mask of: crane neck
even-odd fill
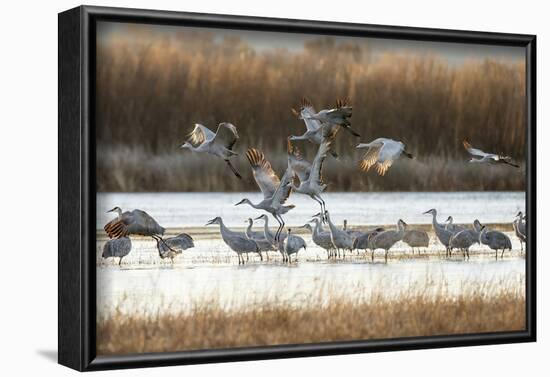
[[[121,219],[122,215],[122,210],[120,208],[116,208],[115,211],[117,214],[118,219]]]
[[[340,229],[337,229],[335,225],[332,222],[328,214],[326,217],[326,219],[329,225],[329,227],[331,230],[331,232],[335,233]]]
[[[445,226],[439,223],[438,223],[436,218],[437,214],[436,213],[432,213],[432,224],[435,230],[436,229],[445,229]]]
[[[219,224],[222,235],[225,233],[229,233],[231,232],[225,225],[222,219],[220,217],[218,224]]]
[[[191,144],[187,142],[185,142],[182,147],[183,148],[188,149],[195,152],[198,151],[199,147],[199,146],[196,147]]]
[[[248,221],[248,225],[246,229],[246,232],[247,236],[251,235],[252,223],[252,221]]]
[[[252,207],[256,209],[263,209],[261,208],[256,204],[252,203],[251,201],[247,199],[246,203],[250,205]],[[266,222],[267,224],[267,220],[266,218]]]

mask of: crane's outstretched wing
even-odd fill
[[[306,181],[309,177],[311,168],[311,164],[305,160],[300,151],[297,147],[293,146],[290,140],[287,140],[287,145],[288,163],[301,182]]]
[[[325,141],[320,145],[312,166],[311,169],[310,178],[311,182],[315,182],[318,186],[323,184],[322,169],[323,164],[328,152],[330,151],[331,141]]]
[[[289,164],[286,170],[282,177],[278,186],[271,199],[274,206],[280,205],[284,204],[290,195],[291,189],[292,189],[291,184],[291,180],[293,176],[292,169]]]
[[[371,141],[371,145],[363,156],[362,160],[359,163],[359,168],[363,171],[367,171],[374,165],[378,162],[379,157],[379,153],[382,147],[383,147],[383,143],[379,143],[373,144]]]
[[[216,135],[209,129],[203,125],[196,123],[194,128],[192,132],[188,136],[188,142],[195,147],[202,144],[206,141],[212,140]]]
[[[123,222],[123,221],[117,218],[115,218],[109,222],[104,226],[104,230],[110,239],[117,239],[122,238],[128,236],[128,231],[126,226]]]
[[[465,148],[470,154],[475,156],[484,157],[489,155],[490,154],[482,151],[482,150],[474,148],[472,146],[468,141],[464,140],[463,143],[463,144]]]
[[[352,106],[348,105],[347,101],[340,99],[336,101],[336,107],[328,111],[327,114],[333,116],[331,115],[338,116],[344,118],[348,118],[352,116]]]
[[[306,98],[302,98],[301,111],[300,116],[304,121],[307,130],[315,132],[321,128],[321,122],[315,119],[310,118],[310,116],[316,114],[316,112],[313,106]]]
[[[157,221],[146,212],[138,209],[132,210],[134,211],[123,213],[122,220],[126,226],[127,230],[129,234],[135,234],[148,236],[157,235],[163,235],[166,229],[159,225]]]
[[[252,168],[254,178],[257,184],[264,195],[264,199],[271,198],[277,189],[280,183],[280,181],[276,174],[262,152],[254,148],[249,148],[246,153],[246,156]]]
[[[230,123],[225,122],[219,124],[217,131],[214,138],[213,142],[221,145],[227,149],[231,150],[239,138],[236,127]]]

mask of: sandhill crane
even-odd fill
[[[521,251],[523,252],[523,245],[526,241],[526,224],[522,213],[520,210],[516,216],[512,224],[513,226],[514,231],[520,242]]]
[[[397,223],[397,230],[388,230],[371,237],[370,244],[372,251],[372,255],[371,260],[375,259],[374,258],[374,253],[376,249],[385,249],[385,261],[387,264],[387,258],[389,249],[396,243],[400,241],[403,237],[405,233],[405,228],[407,224],[403,220],[399,219]]]
[[[473,224],[473,229],[464,229],[452,235],[449,242],[449,246],[452,248],[457,248],[462,250],[464,257],[469,258],[469,248],[475,243],[479,243],[479,235],[481,231],[482,226],[477,218]]]
[[[311,103],[306,98],[302,98],[301,107],[299,112],[292,108],[291,110],[296,117],[303,120],[306,126],[306,132],[300,136],[295,136],[293,135],[289,136],[289,140],[293,141],[306,140],[314,144],[320,145],[324,141],[333,139],[341,127],[337,125],[327,124],[323,124],[318,120],[309,117],[317,113],[316,112]],[[333,157],[338,158],[338,155],[333,151],[328,151]]]
[[[287,236],[284,241],[281,241],[283,254],[283,261],[290,263],[292,254],[296,254],[296,261],[297,259],[297,255],[299,250],[303,248],[306,251],[307,247],[305,240],[301,237],[291,234],[291,230],[289,227],[287,230]]]
[[[339,256],[339,250],[341,249],[343,250],[343,254],[345,257],[345,250],[352,251],[355,247],[355,238],[354,238],[346,232],[336,227],[332,222],[328,211],[325,211],[325,218],[327,221],[329,226],[331,237],[332,242],[337,251]]]
[[[157,248],[159,255],[161,259],[170,258],[173,265],[174,261],[174,258],[185,250],[194,247],[194,243],[193,238],[189,235],[185,233],[178,234],[179,235],[162,240],[157,236],[153,236],[157,242]]]
[[[165,242],[161,236],[165,233],[165,228],[159,225],[156,220],[144,211],[137,209],[130,211],[123,212],[118,206],[106,212],[108,213],[113,212],[117,212],[117,217],[109,222],[103,227],[108,236],[112,239],[124,237],[130,235],[136,235],[149,236],[154,238],[157,237],[163,242]],[[166,247],[170,250],[170,245]]]
[[[466,228],[460,225],[456,224],[453,223],[453,217],[451,216],[449,216],[446,220],[447,225],[445,225],[445,229],[453,233],[453,234],[466,229]]]
[[[248,160],[251,166],[255,180],[260,189],[263,194],[264,198],[261,202],[254,204],[247,197],[234,205],[247,204],[254,208],[263,210],[271,214],[279,223],[279,227],[274,238],[278,241],[282,230],[285,224],[282,215],[295,207],[294,205],[283,205],[290,195],[291,189],[292,170],[289,165],[280,180],[274,171],[262,152],[253,148],[249,148],[246,154]]]
[[[436,235],[440,242],[445,246],[446,250],[446,256],[450,256],[451,252],[451,249],[449,245],[450,239],[453,234],[450,230],[445,229],[445,225],[438,223],[436,218],[437,216],[437,209],[430,209],[422,214],[432,214],[432,225]]]
[[[242,254],[247,254],[252,252],[260,255],[260,259],[262,256],[258,246],[254,241],[247,238],[245,234],[236,232],[230,230],[225,226],[221,217],[217,217],[212,219],[207,222],[206,226],[213,224],[218,224],[220,227],[220,232],[222,236],[223,241],[228,245],[230,249],[237,253],[239,260],[239,264],[244,264],[245,262]]]
[[[415,247],[418,248],[422,247],[427,248],[429,247],[429,236],[426,231],[420,230],[413,229],[409,230],[406,230],[403,237],[403,241],[410,246],[413,254]],[[419,249],[417,253],[420,253]]]
[[[334,248],[331,238],[330,232],[325,231],[321,231],[321,221],[317,218],[310,220],[316,223],[313,228],[309,223],[302,226],[311,231],[312,237],[313,242],[318,246],[322,248],[327,251],[328,258],[332,257],[332,252]]]
[[[148,214],[144,211],[137,209],[130,211],[122,212],[121,208],[116,207],[106,212],[117,212],[117,217],[109,222],[103,227],[110,239],[124,237],[130,235],[157,236],[161,236],[165,233],[165,228],[161,226]]]
[[[512,247],[510,238],[502,232],[492,230],[488,231],[486,227],[482,227],[482,229],[479,235],[479,239],[480,243],[486,245],[491,249],[495,250],[495,258],[498,259],[498,250],[502,250],[501,257],[502,258],[505,250],[507,249],[511,251]]]
[[[473,148],[471,144],[465,140],[463,142],[464,147],[468,153],[475,157],[480,157],[478,158],[472,158],[468,161],[471,163],[477,163],[500,164],[504,164],[519,168],[519,165],[512,162],[512,158],[508,156],[491,153],[487,153],[479,149]]]
[[[125,256],[129,254],[132,248],[132,244],[130,238],[126,236],[123,237],[111,239],[106,242],[103,248],[102,258],[119,257],[119,267],[121,264],[122,260]]]
[[[364,232],[356,238],[356,242],[355,247],[358,250],[364,250],[366,254],[367,249],[370,249],[371,246],[370,241],[373,237],[382,232],[386,229],[382,227],[377,227],[377,228]]]
[[[324,109],[314,114],[308,114],[302,115],[304,118],[309,119],[317,120],[324,124],[331,126],[333,125],[342,127],[356,137],[360,137],[360,135],[351,128],[351,124],[348,118],[352,117],[352,107],[347,104],[346,101],[341,100],[337,100],[335,108],[329,109]]]
[[[253,220],[258,220],[263,219],[264,221],[264,236],[275,248],[277,244],[276,238],[275,240],[275,235],[269,228],[269,219],[267,215],[263,214]],[[280,239],[283,240],[286,238],[286,233],[282,233],[280,236]]]
[[[326,189],[327,185],[323,180],[322,171],[323,164],[331,145],[331,141],[325,141],[319,146],[318,151],[308,172],[307,175],[302,172],[296,171],[291,162],[289,165],[295,174],[299,176],[300,182],[299,186],[295,186],[292,182],[292,189],[297,193],[303,194],[308,196],[320,204],[322,214],[325,210],[325,203],[320,194]]]
[[[368,143],[361,143],[356,146],[357,149],[369,148],[359,163],[359,168],[363,171],[368,171],[373,165],[379,175],[383,176],[392,165],[402,154],[411,159],[415,158],[405,150],[405,146],[402,142],[387,138],[378,138]]]
[[[245,232],[246,237],[256,242],[261,252],[265,252],[267,257],[269,251],[273,251],[276,250],[273,243],[267,239],[263,230],[262,232],[252,231],[253,220],[250,218],[247,219],[248,225]]]
[[[242,177],[231,163],[230,158],[239,154],[232,150],[239,137],[236,128],[233,124],[227,122],[219,123],[216,133],[213,132],[202,124],[196,124],[187,141],[180,148],[188,149],[194,152],[207,153],[214,155],[223,159],[236,177],[241,179]]]

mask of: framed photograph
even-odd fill
[[[536,341],[535,109],[536,36],[508,34],[81,6],[59,14],[59,363],[81,371],[108,369]]]

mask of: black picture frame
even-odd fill
[[[59,288],[58,327],[58,360],[60,364],[80,371],[250,360],[374,352],[526,342],[536,341],[536,139],[536,35],[527,35],[327,22],[146,10],[82,6],[58,14],[58,65],[59,185],[58,284]],[[96,275],[95,236],[96,200],[94,107],[95,101],[95,45],[96,23],[100,20],[240,29],[354,36],[526,47],[526,77],[527,187],[526,198],[527,202],[526,303],[526,331],[343,342],[177,352],[115,356],[97,356],[95,352]]]

